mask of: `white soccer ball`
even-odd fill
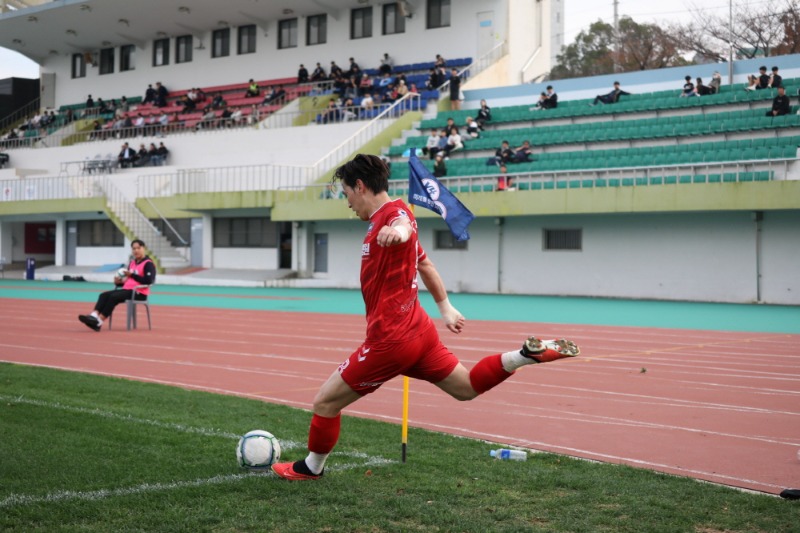
[[[259,430],[253,430],[241,437],[237,445],[236,452],[237,461],[240,466],[251,470],[260,471],[269,469],[272,464],[280,460],[281,448],[280,443],[276,437],[267,431]]]
[[[120,268],[116,273],[117,277],[118,277],[121,279],[125,279],[126,275],[126,269],[124,268]]]

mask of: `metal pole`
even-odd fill
[[[732,8],[733,4],[733,0],[729,0],[729,85],[733,86],[733,10]]]
[[[614,0],[613,4],[614,8],[614,43],[613,66],[613,71],[618,72],[620,67],[619,62],[619,55],[620,51],[619,42],[618,14],[618,0]]]

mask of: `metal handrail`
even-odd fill
[[[167,218],[166,218],[152,201],[150,198],[145,198],[145,199],[151,207],[165,224],[173,233],[184,246],[188,246],[188,243],[172,225]]]
[[[39,110],[41,97],[37,96],[20,108],[0,120],[0,135],[10,130],[17,123],[21,120],[29,117]]]

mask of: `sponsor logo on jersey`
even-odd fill
[[[363,243],[362,246],[362,257],[369,256],[370,252],[370,244],[368,243]]]

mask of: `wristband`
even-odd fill
[[[438,308],[441,316],[446,317],[448,313],[454,309],[450,303],[447,297],[445,299],[437,303]]]
[[[397,226],[393,226],[393,229],[399,234],[401,242],[407,242],[410,236],[409,230],[402,224]]]

